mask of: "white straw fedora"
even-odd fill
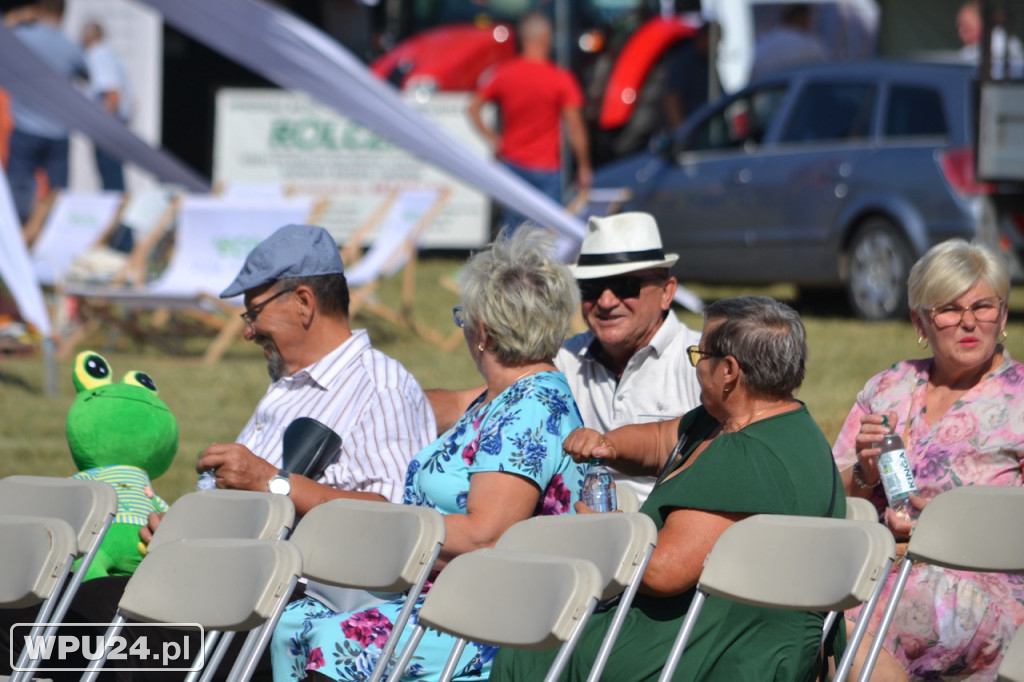
[[[577,262],[569,268],[577,279],[590,279],[606,277],[653,268],[670,268],[678,261],[678,254],[664,253],[656,221],[650,214],[641,212],[627,212],[605,217],[590,217]]]

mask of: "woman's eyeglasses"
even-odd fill
[[[940,329],[952,327],[961,324],[965,314],[970,311],[975,321],[989,323],[997,321],[1002,311],[1003,301],[999,298],[993,297],[978,300],[969,306],[965,307],[955,304],[947,304],[927,309],[935,326]]]
[[[465,320],[462,313],[462,306],[456,306],[452,308],[454,322],[457,327],[462,328],[465,326]]]
[[[667,279],[662,275],[628,275],[594,279],[583,279],[578,281],[582,301],[593,301],[599,299],[606,290],[610,290],[616,298],[621,299],[635,298],[639,296],[644,284],[655,281]]]
[[[724,356],[720,354],[717,354],[701,350],[699,346],[693,345],[686,348],[690,363],[695,368],[700,360],[706,357],[719,358]]]

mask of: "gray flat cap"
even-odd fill
[[[220,294],[220,298],[229,298],[242,294],[246,291],[282,279],[337,274],[344,274],[344,269],[337,243],[323,227],[291,224],[280,228],[251,251],[234,281]]]

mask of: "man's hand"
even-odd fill
[[[235,443],[213,443],[202,452],[196,465],[197,472],[214,468],[218,487],[223,488],[266,492],[268,482],[279,472],[275,467],[253,453],[243,445]]]

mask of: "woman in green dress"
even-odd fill
[[[601,679],[628,682],[657,679],[691,600],[706,556],[721,533],[730,525],[750,515],[762,513],[844,517],[846,500],[827,440],[802,403],[793,397],[805,374],[806,348],[805,330],[795,310],[770,298],[749,296],[719,301],[706,308],[701,345],[688,348],[702,391],[702,405],[678,419],[649,424],[625,426],[603,434],[584,428],[570,433],[563,446],[577,462],[598,456],[625,473],[659,476],[657,485],[641,508],[658,526],[658,543]],[[803,681],[812,675],[823,622],[823,614],[750,607],[711,596],[706,603],[673,679],[730,682],[777,680]],[[490,680],[494,682],[541,680],[555,654],[505,648],[498,653]],[[614,608],[593,615],[561,679],[584,682],[614,613]],[[580,502],[576,511],[588,512]]]

